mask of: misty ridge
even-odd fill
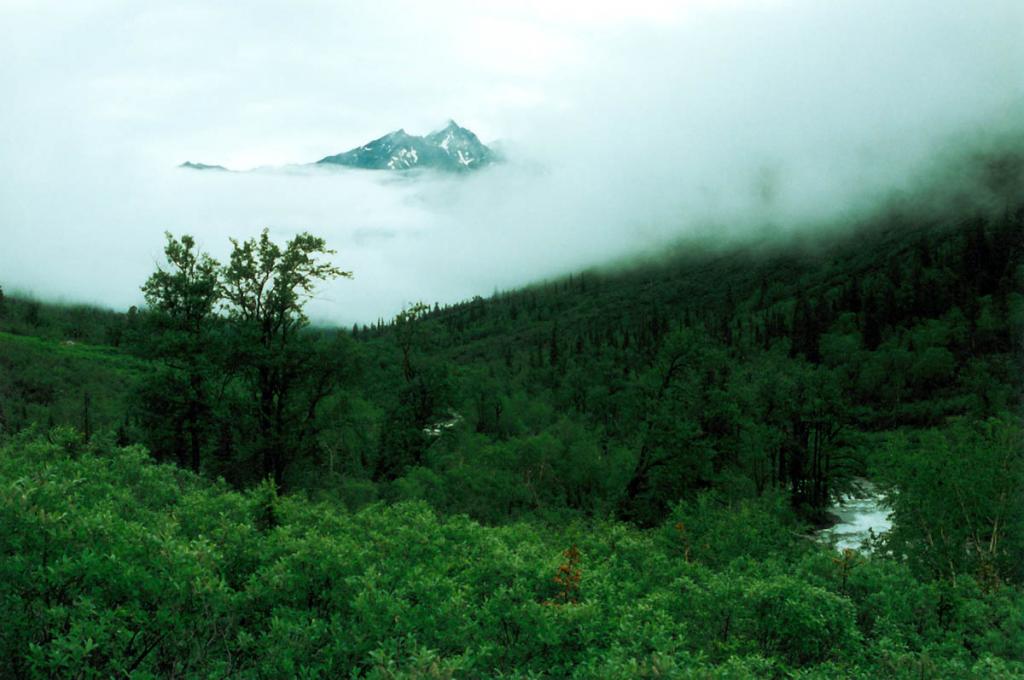
[[[6,203],[8,213],[22,215],[7,229],[4,272],[10,287],[49,297],[127,308],[140,302],[136,284],[158,257],[162,232],[193,233],[214,256],[224,255],[229,237],[250,234],[266,225],[279,238],[308,230],[323,235],[338,252],[337,260],[356,274],[354,278],[322,289],[309,309],[317,321],[345,325],[387,317],[416,300],[450,303],[586,269],[643,260],[693,248],[726,249],[751,243],[770,250],[799,237],[837,233],[884,210],[900,210],[928,217],[998,210],[1020,190],[1021,134],[991,132],[968,138],[952,135],[913,163],[883,162],[836,166],[831,155],[820,164],[780,163],[744,166],[738,158],[733,170],[714,173],[715,162],[675,168],[619,158],[625,166],[611,174],[569,151],[559,159],[532,158],[511,145],[507,160],[466,175],[450,176],[427,169],[402,176],[380,176],[357,169],[316,166],[263,168],[240,174],[155,168],[140,173],[129,167],[113,167],[100,174],[49,178],[62,200],[46,207],[45,222],[63,226],[51,232],[28,229],[42,206],[27,203],[25,193]],[[41,280],[31,260],[11,257],[29,242],[49,252],[55,268]],[[100,201],[101,193],[115,185],[124,191],[124,201]],[[90,258],[114,259],[99,275]]]
[[[386,170],[398,172],[407,172],[424,169],[448,172],[465,172],[474,171],[500,159],[500,155],[480,141],[473,132],[460,126],[453,120],[449,120],[445,127],[423,136],[409,134],[402,128],[342,153],[326,156],[316,161],[317,165],[353,167],[369,170]],[[228,171],[224,166],[186,161],[178,167],[193,170]]]

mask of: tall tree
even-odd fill
[[[445,367],[437,362],[424,360],[423,351],[431,342],[430,331],[426,317],[431,309],[425,303],[417,302],[399,313],[393,321],[396,342],[402,354],[402,382],[394,392],[395,398],[384,420],[373,475],[376,480],[394,479],[410,465],[420,465],[432,438],[426,430],[446,413],[451,401],[449,380]],[[418,361],[413,361],[414,352],[420,354]]]
[[[887,451],[888,475],[898,491],[890,494],[895,523],[886,540],[889,548],[923,576],[956,579],[959,575],[970,574],[992,585],[1005,581],[1019,583],[1024,576],[1020,555],[1024,553],[1024,453],[1024,437],[1019,418],[1005,416],[978,421],[954,419],[941,430],[926,430],[911,437],[902,434],[894,438]]]
[[[217,262],[208,255],[198,252],[194,239],[186,234],[178,240],[168,233],[165,249],[166,267],[160,267],[147,280],[142,289],[150,309],[150,331],[143,338],[143,351],[161,361],[164,369],[150,380],[149,389],[144,389],[147,418],[170,422],[170,430],[182,434],[176,438],[175,453],[180,463],[198,472],[210,408],[207,382],[214,367],[210,343],[215,307],[220,297]]]
[[[705,393],[705,377],[720,361],[712,341],[705,333],[684,328],[668,337],[654,365],[641,380],[636,406],[641,417],[635,434],[639,447],[630,477],[619,505],[620,517],[642,525],[653,525],[662,519],[668,503],[700,485],[709,473],[710,455],[702,436],[699,418]]]
[[[262,461],[263,475],[272,476],[279,489],[283,484],[286,468],[312,436],[318,404],[334,389],[344,372],[342,357],[315,335],[304,331],[310,322],[303,309],[319,283],[341,277],[350,278],[351,274],[330,263],[326,258],[333,254],[323,239],[301,232],[282,247],[272,241],[265,228],[259,237],[243,241],[232,240],[233,248],[228,264],[222,268],[221,284],[231,339],[232,363],[238,367],[237,376],[252,399],[257,435],[255,446]]]

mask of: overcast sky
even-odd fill
[[[942,146],[1012,128],[1024,113],[1024,1],[692,0],[688,2],[418,1],[233,3],[0,0],[0,273],[0,286],[121,307],[139,301],[139,287],[160,255],[164,230],[193,232],[214,255],[224,256],[228,236],[248,237],[266,225],[282,240],[302,228],[325,236],[357,279],[328,286],[313,308],[318,317],[344,323],[391,315],[413,299],[455,301],[615,258],[709,226],[729,231],[765,223],[792,225],[844,215],[910,180]],[[174,169],[185,159],[240,169],[308,162],[355,146],[399,127],[418,135],[443,125],[449,117],[508,150],[509,163],[468,177],[405,179],[360,171],[211,174]]]

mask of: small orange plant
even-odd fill
[[[839,577],[841,581],[840,592],[845,595],[846,591],[848,577],[857,562],[857,552],[849,548],[845,548],[839,557],[833,557],[832,561],[837,567]]]
[[[674,528],[682,541],[684,546],[684,559],[688,564],[691,560],[691,548],[689,538],[685,524],[682,521],[675,523]]]
[[[556,597],[556,603],[561,604],[577,603],[579,599],[579,586],[582,573],[579,566],[580,554],[577,546],[573,545],[562,553],[566,560],[559,566],[558,571],[553,580],[559,587],[559,591]]]

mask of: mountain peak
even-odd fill
[[[221,165],[212,165],[198,162],[186,161],[178,166],[179,168],[183,168],[195,170],[208,170],[227,171],[227,168]]]
[[[480,142],[473,132],[458,125],[453,119],[449,119],[446,127],[425,136],[410,135],[402,128],[354,149],[321,159],[317,164],[334,164],[367,169],[404,170],[425,167],[448,171],[464,171],[481,167],[493,161],[495,157],[489,148]]]

